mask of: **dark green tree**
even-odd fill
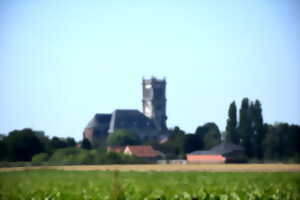
[[[198,126],[195,132],[195,136],[196,134],[199,141],[199,148],[197,149],[202,150],[204,149],[204,138],[208,131],[208,126],[202,125],[204,126]]]
[[[5,141],[0,140],[0,161],[4,160],[6,158],[7,154],[7,148],[5,143],[3,142]]]
[[[197,134],[186,134],[184,138],[185,142],[184,140],[184,151],[185,153],[189,153],[194,151],[202,149],[202,144],[200,136]]]
[[[169,130],[170,134],[167,142],[154,146],[154,148],[164,153],[168,159],[183,158],[185,155],[185,138],[186,136],[184,131],[182,130],[177,126],[173,129]]]
[[[84,138],[81,144],[81,148],[83,149],[87,149],[88,150],[92,149],[92,146],[89,140],[85,138]]]
[[[253,142],[250,140],[252,140],[251,119],[251,114],[250,107],[250,103],[248,98],[244,98],[242,101],[240,111],[240,117],[238,130],[241,138],[241,144],[245,149],[246,155],[251,158],[252,158],[254,153],[253,150],[252,146]]]
[[[141,141],[138,135],[134,132],[126,130],[118,129],[120,130],[117,130],[113,133],[109,134],[108,138],[107,139],[107,145],[110,146],[120,146],[133,145],[137,145],[141,144]]]
[[[263,159],[263,142],[265,135],[265,128],[264,128],[262,112],[261,103],[258,101],[260,100],[256,100],[252,107],[252,127],[253,133],[252,137],[255,139],[252,139],[253,143],[252,145],[254,149],[254,156],[259,159]]]
[[[207,132],[204,137],[203,140],[204,149],[207,150],[221,143],[221,135],[218,126],[214,123],[212,122],[204,124],[206,125],[204,125],[205,128],[206,126]]]
[[[43,151],[43,146],[41,142],[37,136],[35,134],[33,130],[29,129],[24,129],[22,130],[17,130],[10,132],[8,136],[3,141],[6,145],[8,154],[7,156],[9,161],[30,161],[33,155],[37,154]]]
[[[228,114],[227,124],[226,127],[226,140],[238,145],[240,143],[240,139],[239,132],[237,130],[237,110],[235,102],[232,102],[229,107]]]
[[[68,147],[67,146],[66,142],[64,140],[57,137],[53,137],[50,142],[51,150],[54,151],[57,149],[64,148]]]
[[[278,123],[273,125],[269,125],[268,124],[263,142],[264,159],[268,160],[285,161],[290,160],[294,162],[300,162],[300,126],[292,125],[290,125],[286,123]]]
[[[210,148],[217,144],[219,144],[221,140],[221,136],[220,131],[218,127],[215,123],[211,122],[210,122],[208,123],[207,123],[202,126],[198,126],[195,132],[196,137],[194,138],[199,140],[199,144],[197,141],[198,150],[202,150]],[[210,134],[208,137],[207,134]]]
[[[75,147],[76,145],[75,139],[70,137],[67,137],[65,143],[66,141],[66,146],[69,147]]]
[[[34,134],[38,137],[41,142],[42,143],[44,152],[50,153],[52,152],[51,145],[51,141],[48,136],[46,136],[44,131],[34,131]]]

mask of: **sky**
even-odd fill
[[[154,76],[161,78],[165,77],[167,82],[167,103],[168,127],[178,126],[188,132],[193,133],[198,126],[208,122],[215,122],[223,132],[225,128],[229,103],[235,100],[239,109],[242,98],[247,97],[251,100],[260,99],[265,123],[285,122],[300,125],[300,2],[296,0],[253,0],[249,1],[241,0],[166,1],[162,0],[142,1],[133,0],[95,1],[73,1],[0,0],[0,133],[6,134],[15,129],[31,128],[44,131],[48,136],[72,137],[80,141],[84,128],[95,113],[110,113],[117,109],[142,109],[142,79]]]

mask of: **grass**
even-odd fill
[[[296,172],[271,172],[273,173],[251,172],[247,173],[243,172],[157,172],[150,171],[146,172],[137,172],[129,171],[125,172],[103,171],[73,171],[51,170],[27,170],[21,171],[0,172],[0,199],[96,199],[119,200],[128,199],[132,200],[145,199],[149,200],[178,199],[185,199],[198,200],[202,199],[227,200],[249,199],[258,200],[262,199],[275,200],[287,200],[291,199],[295,200],[300,199],[300,174]]]

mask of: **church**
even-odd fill
[[[108,135],[119,129],[123,129],[128,130],[134,132],[144,141],[161,141],[167,139],[168,131],[166,123],[167,118],[166,113],[166,79],[158,79],[153,77],[150,79],[143,79],[142,84],[143,97],[142,100],[143,112],[135,109],[117,109],[110,113],[102,113],[96,114],[90,121],[85,128],[83,133],[83,137],[87,139],[94,145],[103,144],[105,141]]]

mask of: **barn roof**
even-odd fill
[[[211,151],[216,152],[220,154],[224,154],[229,153],[235,151],[242,151],[245,149],[242,146],[236,145],[232,143],[228,142],[224,142],[212,148]]]
[[[238,145],[233,144],[233,143],[228,142],[224,142],[218,145],[217,145],[209,150],[205,151],[195,151],[188,154],[189,155],[222,155],[235,151],[244,151],[244,148]]]
[[[209,151],[195,151],[187,154],[190,155],[220,155],[218,153],[211,151],[207,150]]]
[[[129,145],[125,148],[128,148],[132,154],[133,155],[137,157],[148,158],[153,158],[159,156],[159,154],[151,147],[153,146],[147,145],[137,145],[133,146]]]

